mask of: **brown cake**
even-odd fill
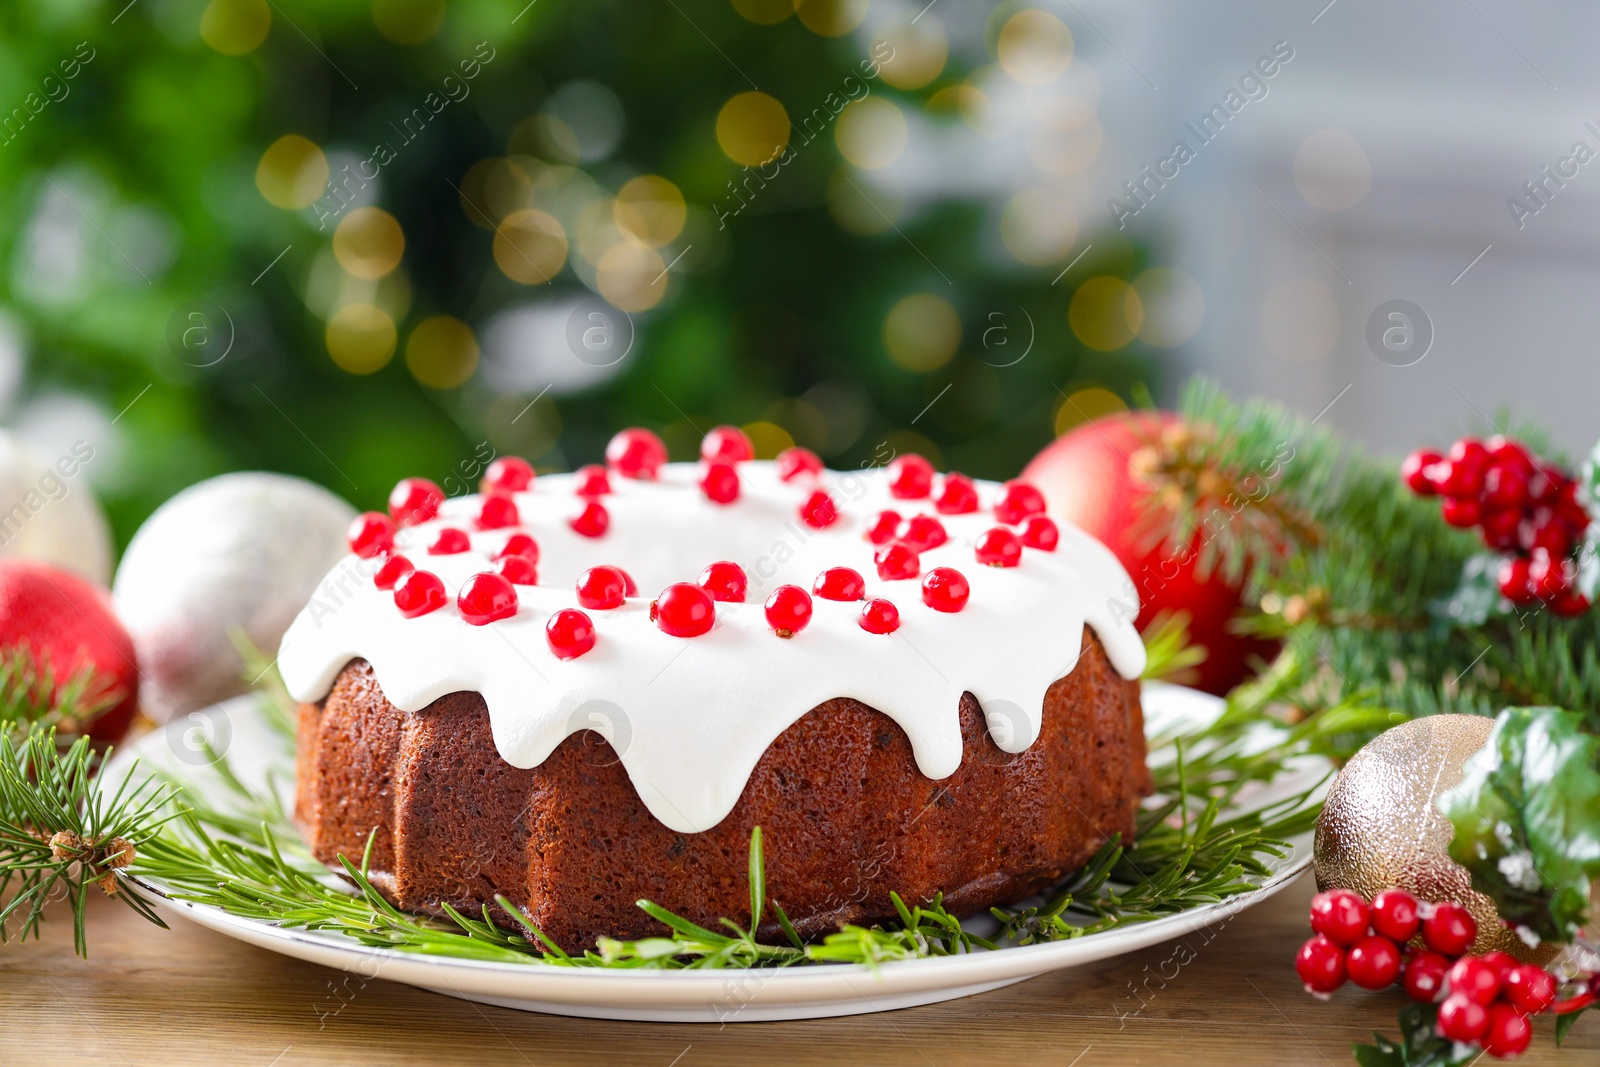
[[[584,950],[602,936],[633,938],[666,932],[634,903],[645,898],[703,925],[749,921],[748,850],[753,827],[763,828],[768,892],[805,936],[894,917],[890,891],[915,904],[943,892],[945,906],[962,915],[1035,894],[1082,865],[1112,834],[1130,838],[1148,780],[1133,635],[1115,605],[1121,572],[1103,549],[1072,529],[1027,546],[1018,565],[961,567],[958,608],[926,578],[940,559],[984,558],[984,531],[999,519],[1040,530],[1006,507],[1016,494],[1000,486],[991,513],[934,511],[948,540],[913,548],[924,583],[880,572],[874,599],[892,599],[895,628],[882,633],[883,608],[868,622],[864,593],[818,576],[813,618],[796,628],[710,577],[712,622],[689,635],[674,592],[597,607],[594,576],[576,577],[577,599],[548,577],[597,559],[631,560],[627,551],[566,524],[528,519],[572,497],[556,477],[499,492],[514,503],[513,523],[483,527],[489,497],[471,497],[408,514],[417,484],[401,483],[398,529],[364,558],[376,517],[352,534],[355,554],[332,576],[284,641],[284,675],[301,704],[296,815],[318,859],[359,858],[372,834],[372,882],[400,908],[435,913],[446,903],[471,914],[502,895],[564,949]],[[474,624],[482,569],[501,544],[517,547],[540,575],[513,590],[511,614]],[[871,548],[878,517],[841,513],[798,549],[799,566]],[[406,616],[415,602],[379,586],[405,565],[436,570],[457,601]],[[769,464],[741,463],[750,505],[768,505],[768,493],[811,498]],[[430,552],[452,520],[476,529],[467,552]],[[606,495],[612,537],[630,514],[626,481]],[[589,645],[577,654],[556,616],[583,611]],[[648,514],[652,494],[686,480],[674,465],[660,470],[637,508]],[[891,468],[886,485],[868,487],[863,510],[897,496]],[[601,730],[586,729],[593,707],[612,709]],[[745,556],[761,576],[759,532]],[[543,650],[527,637],[548,631]]]

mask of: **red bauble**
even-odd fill
[[[48,669],[58,689],[85,668],[94,672],[96,691],[112,702],[88,725],[87,734],[99,742],[114,742],[123,738],[137,711],[139,677],[132,640],[113,612],[109,595],[100,587],[74,574],[35,561],[15,558],[0,560],[0,649],[8,653],[26,648],[39,668]]]
[[[1158,445],[1162,429],[1181,423],[1177,415],[1164,412],[1129,412],[1101,418],[1071,430],[1041,452],[1023,472],[1020,478],[1044,492],[1051,514],[1074,524],[1106,544],[1132,577],[1140,602],[1136,624],[1143,629],[1160,611],[1187,613],[1190,639],[1208,650],[1207,659],[1197,667],[1197,687],[1222,695],[1248,676],[1251,658],[1271,659],[1278,646],[1276,642],[1235,634],[1228,629],[1242,602],[1241,586],[1228,581],[1218,568],[1203,577],[1197,573],[1201,532],[1185,551],[1169,552],[1163,548],[1163,534],[1172,517],[1153,512],[1154,524],[1145,518],[1145,504],[1152,491],[1149,481],[1130,468],[1129,457],[1145,446]]]

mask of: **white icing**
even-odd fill
[[[426,616],[407,620],[370,580],[378,562],[347,556],[328,576],[282,640],[279,663],[290,692],[300,702],[321,700],[350,659],[366,658],[391,704],[413,712],[450,693],[476,690],[486,702],[499,754],[517,768],[539,765],[567,735],[591,727],[610,740],[644,804],[663,824],[682,833],[710,830],[732,810],[759,758],[788,726],[828,698],[852,697],[888,715],[905,730],[921,773],[936,780],[955,772],[963,755],[957,708],[964,690],[981,702],[995,743],[1007,752],[1023,752],[1039,735],[1045,690],[1076,665],[1084,625],[1094,628],[1118,673],[1133,679],[1144,669],[1144,648],[1132,623],[1138,607],[1132,584],[1111,552],[1083,531],[1062,522],[1055,552],[1025,548],[1020,567],[996,568],[976,563],[973,544],[996,520],[990,510],[1001,487],[979,481],[980,511],[964,515],[937,515],[930,500],[894,500],[882,469],[821,476],[840,507],[840,520],[821,532],[804,526],[797,511],[816,484],[808,477],[784,484],[770,462],[741,463],[742,496],[727,507],[704,499],[693,464],[668,464],[654,483],[611,476],[610,527],[601,539],[582,537],[566,525],[583,508],[570,475],[544,475],[516,498],[522,525],[540,543],[539,587],[518,586],[519,614],[485,626],[468,625],[453,603],[461,583],[482,570],[513,530],[474,531],[477,495],[447,500],[435,520],[400,532],[396,549],[445,581],[452,603]],[[880,581],[864,531],[882,508],[937,516],[951,540],[921,554],[922,567],[955,566],[971,584],[970,601],[959,613],[941,613],[923,604],[919,580]],[[810,588],[816,575],[830,566],[850,566],[865,577],[868,597],[886,597],[900,609],[900,629],[889,636],[868,633],[857,624],[861,605],[814,598],[811,624],[789,640],[776,637],[765,620],[763,602],[780,583]],[[739,562],[750,577],[745,604],[718,603],[714,629],[687,640],[664,634],[648,617],[649,602],[669,583],[696,580],[705,563],[725,559]],[[552,611],[576,605],[575,578],[598,563],[622,566],[637,580],[640,594],[615,611],[590,610],[598,641],[588,654],[564,662],[549,652],[543,628]],[[431,556],[425,548],[445,524],[470,532],[472,552]]]

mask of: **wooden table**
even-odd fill
[[[1304,878],[1279,897],[1234,918],[1208,941],[1207,930],[1186,938],[1194,957],[1172,944],[954,1002],[873,1016],[799,1022],[744,1024],[638,1024],[553,1017],[478,1005],[382,981],[369,982],[342,999],[334,993],[339,973],[242,944],[183,922],[169,932],[149,926],[115,902],[99,898],[90,910],[88,962],[72,955],[68,915],[58,911],[42,943],[0,946],[0,1063],[176,1064],[264,1067],[314,1063],[549,1064],[600,1062],[661,1067],[774,1062],[944,1065],[1035,1062],[1070,1067],[1134,1064],[1226,1065],[1353,1064],[1348,1044],[1376,1027],[1393,1034],[1401,996],[1344,989],[1326,1005],[1303,993],[1291,968],[1292,953],[1303,936],[1311,882]],[[1533,1066],[1600,1063],[1600,1017],[1589,1017],[1558,1052],[1547,1020],[1539,1022],[1533,1049],[1519,1062]],[[1132,988],[1146,985],[1143,1006]]]

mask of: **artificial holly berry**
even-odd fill
[[[1537,598],[1549,601],[1571,589],[1576,579],[1576,568],[1565,558],[1553,557],[1541,549],[1536,549],[1529,565],[1528,577],[1531,590]]]
[[[880,546],[875,552],[874,558],[879,578],[886,581],[893,580],[914,579],[920,575],[920,558],[917,550],[905,542],[896,540]]]
[[[638,428],[629,428],[618,432],[607,445],[605,456],[608,467],[625,477],[652,480],[656,478],[661,466],[666,463],[668,456],[666,447],[660,438],[649,430]]]
[[[528,557],[514,554],[501,557],[496,561],[495,572],[515,585],[533,586],[537,584],[537,565]]]
[[[1493,950],[1477,957],[1484,963],[1492,967],[1497,977],[1503,986],[1509,973],[1521,965],[1518,960],[1507,953],[1497,950]]]
[[[607,495],[612,492],[608,471],[605,467],[597,465],[585,465],[576,472],[574,486],[576,495],[587,497]]]
[[[391,517],[398,526],[416,525],[433,519],[446,496],[435,483],[423,478],[407,478],[396,484],[388,499],[388,510]]]
[[[1493,508],[1516,508],[1527,502],[1530,472],[1518,466],[1496,464],[1489,467],[1485,475],[1483,497],[1485,504]]]
[[[509,496],[491,494],[482,498],[479,510],[474,520],[474,525],[481,530],[501,529],[519,524],[520,518],[517,506]]]
[[[1434,1003],[1443,995],[1447,973],[1451,964],[1447,957],[1436,952],[1425,950],[1411,953],[1405,960],[1402,982],[1406,993],[1415,1001],[1422,1003]]]
[[[366,512],[357,516],[351,523],[347,532],[347,544],[351,552],[361,558],[372,558],[392,549],[394,543],[395,525],[389,517],[377,512]]]
[[[850,568],[842,567],[828,568],[818,575],[814,582],[812,593],[823,599],[846,602],[862,600],[865,594],[865,583],[860,573]]]
[[[539,562],[540,556],[539,546],[534,538],[528,534],[519,532],[511,535],[496,553],[494,558],[499,559],[513,555],[526,557],[535,564]]]
[[[726,505],[738,499],[740,492],[740,481],[734,466],[728,462],[719,460],[705,462],[701,475],[699,484],[706,498],[714,503]]]
[[[1498,572],[1497,583],[1499,591],[1514,604],[1523,605],[1529,604],[1537,600],[1530,581],[1530,560],[1523,557],[1515,557],[1502,561]]]
[[[559,658],[565,660],[576,658],[591,650],[596,642],[595,630],[591,619],[582,611],[565,607],[553,613],[547,621],[546,632],[547,643],[552,653]]]
[[[580,535],[592,538],[599,538],[605,534],[609,526],[609,514],[605,507],[597,501],[591,499],[578,515],[569,520],[569,526]]]
[[[703,570],[699,578],[699,585],[707,591],[716,602],[743,603],[747,592],[747,577],[745,571],[736,563],[728,561],[718,561],[710,564]]]
[[[901,522],[901,518],[898,512],[886,509],[877,513],[868,529],[866,536],[868,541],[875,545],[880,545],[895,539],[897,531]]]
[[[401,614],[407,618],[415,618],[443,607],[449,600],[442,580],[429,571],[412,570],[398,581],[394,588],[393,599]]]
[[[1444,458],[1438,452],[1426,449],[1418,449],[1409,454],[1403,461],[1400,469],[1401,477],[1412,491],[1418,495],[1429,496],[1435,495],[1436,491],[1428,475],[1428,469],[1439,462]]]
[[[688,638],[703,635],[711,629],[715,620],[715,605],[710,595],[698,585],[687,583],[677,583],[667,587],[650,606],[649,616],[663,632],[675,637]]]
[[[970,588],[965,576],[953,568],[937,567],[930,570],[924,577],[922,583],[922,594],[924,603],[935,610],[945,613],[955,613],[961,611],[967,604],[970,594]]]
[[[1483,516],[1483,506],[1480,500],[1472,496],[1446,496],[1441,505],[1441,515],[1447,524],[1460,528],[1469,529],[1479,524]]]
[[[384,590],[390,590],[407,574],[414,570],[414,566],[405,556],[398,554],[391,554],[378,569],[374,576],[374,585],[378,588]]]
[[[1506,999],[1517,1008],[1527,1014],[1536,1014],[1548,1010],[1555,1002],[1558,984],[1556,978],[1543,968],[1530,964],[1522,964],[1509,968],[1504,974],[1502,984]]]
[[[1492,964],[1474,956],[1463,956],[1452,965],[1447,976],[1450,991],[1452,995],[1463,995],[1486,1006],[1494,1002],[1500,992],[1500,980],[1497,968]]]
[[[865,603],[859,617],[859,626],[870,633],[884,635],[892,633],[899,628],[899,614],[894,604],[883,598],[874,598]]]
[[[1034,515],[1027,518],[1023,524],[1020,537],[1024,546],[1048,552],[1056,551],[1059,541],[1059,530],[1055,522],[1046,515]]]
[[[907,518],[902,524],[898,533],[899,538],[921,551],[926,551],[944,544],[948,541],[948,535],[943,525],[937,518],[927,515],[917,515]]]
[[[837,505],[825,490],[817,490],[810,495],[800,509],[799,513],[802,520],[808,526],[814,529],[823,529],[833,524],[838,518]]]
[[[1477,936],[1477,923],[1469,911],[1459,904],[1452,902],[1442,902],[1432,906],[1432,910],[1423,916],[1422,931],[1424,941],[1431,950],[1453,957],[1463,955]]]
[[[531,464],[519,457],[508,456],[495,459],[488,467],[480,486],[481,490],[486,493],[508,493],[526,491],[535,481],[535,472]]]
[[[1295,964],[1296,971],[1308,991],[1317,994],[1329,994],[1343,984],[1347,977],[1345,953],[1343,948],[1323,935],[1317,934],[1305,942],[1296,955]]]
[[[1366,989],[1382,989],[1394,984],[1400,976],[1402,961],[1399,945],[1382,934],[1369,934],[1357,939],[1349,948],[1346,958],[1346,967],[1349,980]]]
[[[443,527],[438,530],[434,540],[427,548],[428,554],[439,555],[451,555],[467,552],[471,546],[469,535],[465,531],[452,527]]]
[[[822,461],[816,454],[807,449],[799,447],[791,447],[780,452],[776,458],[776,467],[781,480],[787,482],[803,477],[820,475],[824,468]]]
[[[484,572],[472,576],[463,586],[457,598],[457,604],[463,619],[470,624],[480,626],[514,616],[518,609],[518,598],[511,582],[504,576],[489,572]]]
[[[778,637],[788,638],[804,629],[809,622],[813,611],[811,597],[804,589],[793,585],[783,585],[776,588],[764,604],[765,619]]]
[[[935,509],[942,514],[965,514],[978,510],[979,502],[977,491],[970,478],[956,472],[945,475],[935,501]]]
[[[1373,930],[1399,944],[1404,944],[1412,938],[1420,927],[1419,903],[1412,894],[1397,888],[1383,889],[1373,897],[1369,907],[1370,924]]]
[[[1349,946],[1368,932],[1370,918],[1369,904],[1358,894],[1348,889],[1334,889],[1315,894],[1310,905],[1310,925],[1314,931],[1341,945]]]
[[[724,425],[713,428],[702,440],[700,452],[703,461],[735,464],[753,459],[755,455],[754,446],[747,434],[737,427]]]
[[[1462,994],[1451,992],[1440,1005],[1437,1018],[1438,1031],[1449,1040],[1465,1043],[1476,1043],[1484,1034],[1488,1025],[1488,1012],[1484,1005]]]
[[[1005,527],[995,527],[980,535],[975,545],[975,554],[978,562],[992,567],[1007,568],[1015,567],[1021,562],[1023,543],[1014,532]]]
[[[1042,493],[1034,486],[1024,481],[1014,480],[1004,484],[1001,497],[994,505],[994,513],[997,520],[1003,523],[1014,525],[1021,523],[1031,515],[1042,514],[1046,509],[1046,503]]]
[[[575,585],[577,600],[581,607],[599,610],[622,608],[626,594],[626,580],[621,570],[612,566],[596,566],[583,571],[579,576]]]
[[[1519,534],[1523,520],[1522,509],[1515,507],[1505,507],[1486,511],[1480,523],[1480,536],[1487,547],[1503,551],[1517,549],[1519,541]]]
[[[919,499],[927,497],[931,491],[934,472],[932,464],[922,456],[908,453],[891,461],[887,469],[888,483],[890,494],[897,499]]]
[[[1500,1058],[1516,1057],[1528,1048],[1532,1037],[1532,1026],[1526,1016],[1510,1004],[1496,1003],[1488,1008],[1487,1025],[1481,1040],[1484,1048],[1490,1055]]]

